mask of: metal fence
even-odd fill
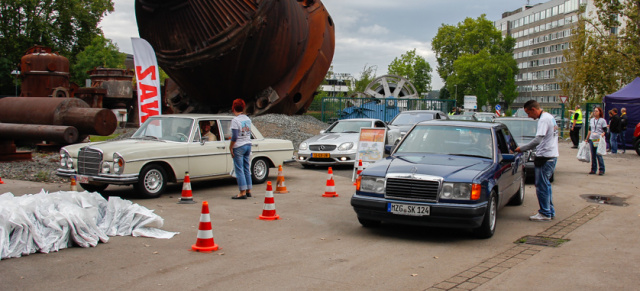
[[[439,110],[448,113],[456,104],[455,100],[429,99],[408,99],[386,98],[357,98],[335,97],[322,97],[321,120],[328,123],[343,119],[364,118],[374,118],[389,122],[400,112],[410,110]]]

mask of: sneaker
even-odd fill
[[[550,217],[545,216],[539,213],[536,213],[538,214],[529,217],[529,220],[534,221],[549,221],[553,219]]]

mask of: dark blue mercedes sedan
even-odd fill
[[[488,238],[495,234],[497,211],[507,204],[521,205],[524,199],[525,163],[522,153],[515,153],[517,145],[505,124],[461,121],[433,120],[416,124],[393,150],[390,156],[383,160],[372,164],[363,171],[357,180],[356,192],[351,199],[351,203],[361,224],[366,227],[377,226],[382,222],[456,228],[471,228],[479,238]]]

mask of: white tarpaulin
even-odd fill
[[[0,259],[19,257],[37,252],[47,253],[76,245],[82,247],[94,247],[100,242],[106,243],[109,236],[141,236],[157,238],[172,238],[178,232],[170,232],[158,229],[163,226],[163,219],[151,210],[118,197],[109,197],[108,201],[98,193],[67,191],[61,191],[50,194],[43,190],[39,193],[15,196],[11,193],[0,194]]]

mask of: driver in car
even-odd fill
[[[211,132],[211,125],[209,121],[208,121],[201,122],[202,139],[208,141],[216,141],[217,139],[215,135]]]

